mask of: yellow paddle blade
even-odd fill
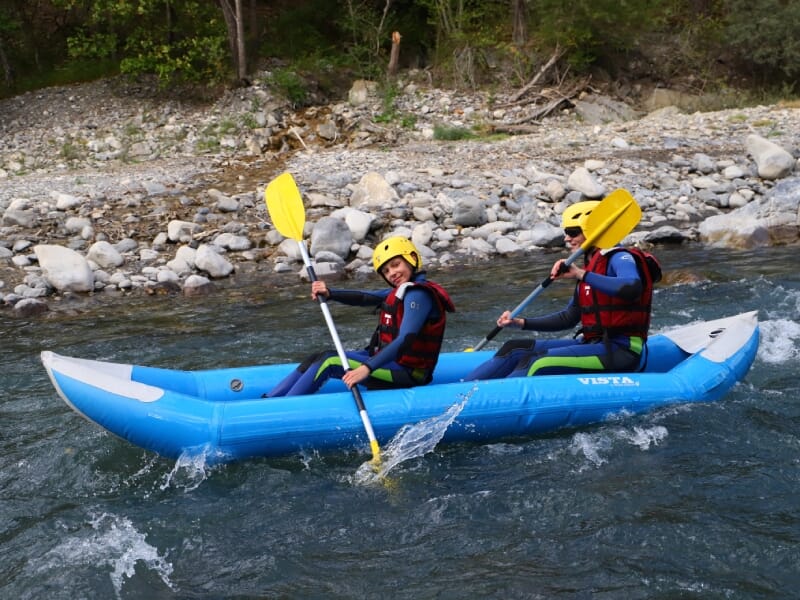
[[[276,229],[285,237],[302,242],[305,219],[305,212],[300,192],[291,173],[285,172],[270,182],[265,191],[265,200],[270,217]]]
[[[627,190],[617,189],[601,201],[591,212],[584,227],[586,240],[580,247],[585,250],[592,247],[604,249],[612,247],[620,243],[623,238],[635,228],[641,217],[641,209],[633,197]]]
[[[374,468],[380,468],[382,460],[381,459],[380,448],[377,440],[373,439],[370,443],[372,455],[372,459],[371,462]]]

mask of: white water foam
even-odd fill
[[[796,364],[800,351],[800,324],[792,320],[786,319],[767,320],[759,323],[761,337],[757,357],[768,364],[780,364],[789,363]]]
[[[605,429],[591,433],[576,433],[571,440],[570,449],[571,453],[576,456],[582,454],[593,467],[599,467],[608,461],[601,454],[611,452],[616,442],[621,441],[637,447],[642,451],[646,451],[657,445],[669,435],[666,427],[659,426],[643,427]],[[584,465],[579,469],[583,471],[588,465]]]
[[[44,563],[37,567],[37,573],[81,567],[96,568],[106,566],[111,567],[110,577],[118,599],[121,597],[121,590],[127,578],[133,577],[137,563],[141,562],[145,567],[154,571],[167,587],[175,591],[175,587],[169,579],[174,567],[164,557],[160,556],[157,549],[146,542],[145,535],[137,531],[129,519],[108,513],[104,513],[90,521],[91,530],[82,529],[51,550],[43,557]]]

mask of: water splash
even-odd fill
[[[761,338],[758,351],[758,359],[770,364],[795,363],[800,355],[800,324],[793,320],[785,319],[777,319],[759,322]]]
[[[354,475],[355,484],[366,485],[381,482],[394,467],[407,460],[420,457],[432,451],[467,403],[470,393],[460,401],[450,406],[444,413],[422,421],[413,425],[404,425],[381,451],[381,465],[377,468],[371,460],[362,464]]]
[[[606,450],[610,448],[610,440],[605,436],[597,436],[585,433],[578,433],[573,436],[570,446],[570,450],[573,455],[583,454],[586,459],[596,467],[599,467],[607,461],[600,454],[601,449]]]
[[[618,438],[627,441],[636,446],[643,451],[647,450],[652,446],[658,445],[664,439],[668,436],[668,432],[667,427],[659,426],[645,428],[639,427],[634,427],[632,431],[623,429],[616,431]]]
[[[171,487],[181,488],[188,493],[196,489],[207,479],[211,467],[219,462],[220,454],[215,450],[205,446],[200,452],[193,450],[182,453],[169,473],[165,474],[159,489],[163,491]]]
[[[636,446],[642,451],[646,451],[657,445],[669,435],[666,427],[658,425],[650,427],[616,428],[609,430],[603,430],[593,433],[577,433],[573,436],[570,446],[571,453],[576,456],[581,454],[595,467],[599,467],[609,461],[601,454],[611,451],[618,440]],[[585,470],[585,465],[578,470]]]
[[[154,571],[170,590],[177,591],[170,579],[174,567],[164,557],[160,556],[157,549],[146,542],[145,535],[137,531],[129,519],[104,512],[90,521],[91,530],[88,534],[80,531],[45,554],[44,563],[38,566],[37,573],[41,574],[53,570],[73,570],[77,567],[86,567],[95,569],[99,566],[111,567],[110,577],[117,598],[121,598],[121,590],[126,580],[134,576],[137,563],[142,562],[146,568]]]

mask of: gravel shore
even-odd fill
[[[445,265],[559,245],[558,216],[568,203],[587,197],[599,197],[620,186],[631,191],[644,210],[638,237],[649,242],[712,241],[702,224],[767,199],[775,186],[793,178],[796,164],[780,177],[766,178],[754,158],[750,140],[768,140],[796,161],[800,153],[800,109],[776,105],[688,114],[670,106],[629,120],[569,108],[551,116],[527,134],[445,142],[433,140],[437,126],[466,131],[479,125],[520,120],[520,106],[499,110],[497,99],[408,85],[396,101],[397,114],[414,116],[391,124],[380,118],[384,108],[377,97],[296,111],[258,86],[228,92],[215,103],[202,105],[153,98],[113,80],[75,86],[51,88],[0,101],[0,305],[17,308],[23,298],[38,306],[72,291],[44,278],[35,247],[45,245],[65,246],[84,256],[98,256],[98,241],[113,246],[122,258],[118,265],[89,262],[93,271],[92,292],[183,291],[191,274],[223,286],[231,274],[300,272],[296,259],[272,228],[263,203],[264,186],[279,172],[291,170],[303,191],[310,223],[331,215],[348,222],[351,237],[339,253],[320,240],[317,259],[329,273],[357,273],[369,270],[367,256],[374,241],[392,231],[408,234],[427,249],[430,259]],[[203,270],[194,263],[195,256],[176,267],[182,246],[197,251],[207,244],[221,261]],[[797,242],[797,217],[794,232],[780,234],[778,243]]]

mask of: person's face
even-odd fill
[[[393,287],[397,287],[411,280],[413,274],[413,270],[411,266],[404,258],[397,256],[386,262],[380,269],[380,273],[389,284]]]
[[[587,240],[580,227],[566,227],[564,230],[564,237],[566,246],[572,251],[577,250]]]

